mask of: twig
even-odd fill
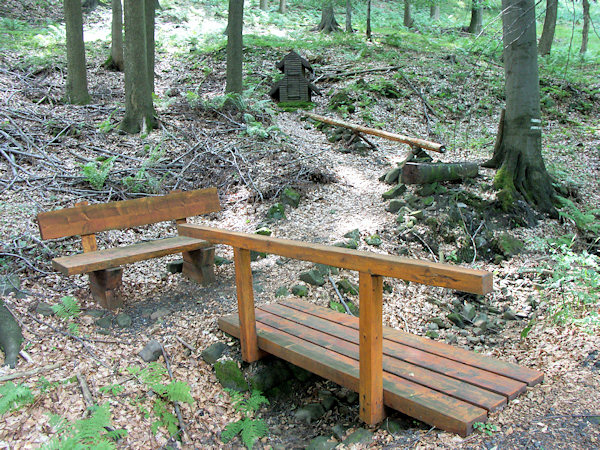
[[[82,393],[87,409],[86,410],[86,415],[88,410],[89,412],[89,408],[93,407],[95,403],[93,399],[92,395],[90,391],[85,377],[78,370],[75,375],[79,383]]]
[[[348,314],[354,316],[354,314],[353,314],[344,300],[342,296],[334,282],[331,276],[327,276],[334,289],[345,309]]]
[[[190,344],[185,341],[177,335],[175,335],[175,338],[183,345],[191,351],[194,352],[195,350],[195,348]]]
[[[53,370],[63,365],[63,363],[56,363],[54,364],[26,371],[18,372],[2,376],[0,376],[0,382],[3,382],[19,378],[25,378],[36,375],[40,373],[48,371]]]
[[[21,350],[19,353],[19,354],[25,361],[29,363],[33,363],[33,359],[31,357],[25,350]]]
[[[2,252],[1,254],[0,252],[0,256],[5,256],[14,257],[23,260],[26,264],[28,266],[32,269],[45,275],[50,275],[54,273],[50,272],[47,272],[37,268],[26,258],[22,256],[17,254],[11,253]]]
[[[428,244],[417,234],[413,231],[411,229],[410,233],[418,239],[429,251],[433,257],[436,262],[438,262],[438,258],[437,257]]]
[[[178,401],[173,400],[173,402],[176,413],[179,423],[181,429],[184,437],[187,437],[187,432],[186,428],[181,412]],[[170,379],[174,379],[169,360],[168,355],[164,347],[161,342],[161,348],[163,356]],[[182,439],[183,442],[183,436]]]
[[[435,428],[435,426],[432,426],[427,432],[421,436],[418,437],[411,442],[408,446],[408,447],[417,446],[415,445],[419,443],[419,441],[431,433]]]

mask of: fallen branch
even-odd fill
[[[56,363],[54,364],[26,371],[18,372],[2,376],[0,376],[0,382],[10,381],[11,380],[21,378],[26,378],[61,367],[64,363]]]
[[[424,149],[441,153],[445,153],[445,146],[442,144],[429,141],[417,138],[412,138],[407,136],[367,127],[350,123],[336,119],[326,117],[311,113],[305,112],[304,114],[308,117],[321,122],[350,129],[356,132],[360,132],[373,135],[395,141],[404,143],[413,146],[417,146]]]
[[[401,181],[406,184],[426,184],[443,181],[456,181],[468,178],[472,178],[478,176],[478,164],[468,162],[458,163],[440,163],[434,164],[406,162],[402,170]]]
[[[349,308],[338,289],[333,280],[331,276],[327,276],[341,302],[345,309],[348,314],[354,316],[354,315]]]
[[[92,407],[93,407],[95,403],[93,399],[92,395],[90,391],[85,377],[78,370],[75,375],[77,379],[82,392],[82,395],[88,411]]]

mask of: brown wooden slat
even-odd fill
[[[530,386],[540,383],[545,375],[541,372],[491,357],[482,355],[433,340],[424,338],[386,327],[384,333],[385,339],[427,352],[474,367],[525,383]],[[286,300],[279,303],[289,307],[358,329],[351,316],[305,302],[297,300]]]
[[[189,224],[178,225],[179,234],[208,240],[216,244],[225,244],[230,246],[314,262],[376,275],[392,277],[434,286],[439,286],[479,294],[485,294],[492,291],[492,273],[461,267],[368,252],[259,235],[231,231]]]
[[[506,397],[487,391],[478,387],[432,371],[405,362],[386,355],[383,359],[383,370],[409,381],[413,382],[490,411],[496,410],[507,403]],[[358,346],[354,343],[342,338],[331,335],[299,324],[288,318],[278,316],[262,310],[257,310],[257,318],[259,322],[285,332],[291,335],[336,352],[358,361],[359,357]],[[357,339],[358,334],[354,333]]]
[[[37,219],[42,239],[50,239],[68,236],[93,234],[98,232],[115,229],[124,229],[163,221],[180,219],[221,210],[217,192],[215,188],[184,192],[179,192],[157,197],[150,197],[68,208],[38,214]]]
[[[201,240],[183,236],[177,236],[175,237],[150,241],[123,247],[100,250],[95,252],[91,252],[57,258],[52,261],[53,268],[58,271],[66,275],[71,275],[91,272],[99,270],[117,267],[124,264],[135,262],[181,252],[195,250],[205,247],[210,246],[208,242]]]
[[[465,436],[472,432],[473,423],[486,421],[485,410],[398,377],[389,373],[385,373],[383,383],[385,404],[397,410],[436,427]],[[259,347],[265,351],[357,392],[359,385],[359,368],[357,362],[349,358],[306,341],[301,340],[262,323],[257,323],[257,330]],[[239,321],[236,315],[219,318],[219,327],[224,331],[239,338]]]
[[[425,376],[432,377],[436,373],[457,381],[451,385],[455,389],[465,383],[472,389],[479,389],[492,394],[488,395],[481,394],[484,398],[481,403],[473,403],[479,406],[492,410],[506,403],[506,398],[511,399],[526,389],[524,383],[463,364],[384,339],[383,350],[385,357],[400,361],[406,364],[406,374],[415,373],[419,367],[426,371],[419,371],[424,374],[423,382],[431,388],[439,389],[433,386],[429,386]],[[319,331],[347,341],[354,344],[358,344],[358,336],[355,329],[295,310],[288,310],[283,305],[272,304],[263,306],[261,309],[289,320],[303,326],[307,326]],[[466,398],[457,397],[466,401],[474,402]],[[384,333],[388,330],[385,326]]]

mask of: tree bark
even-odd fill
[[[430,5],[430,19],[436,21],[440,19],[440,8],[439,4],[435,3],[434,3]]]
[[[282,14],[285,14],[287,11],[287,1],[285,0],[280,0],[279,3],[279,7],[278,12]]]
[[[154,91],[154,84],[155,78],[154,74],[155,64],[155,17],[156,5],[158,4],[157,0],[145,0],[145,8],[144,12],[145,24],[146,50],[146,65],[148,76],[147,74],[151,95]]]
[[[317,28],[317,31],[321,31],[327,33],[339,31],[340,26],[336,20],[334,14],[334,8],[333,3],[329,3],[323,7],[321,21]]]
[[[542,33],[538,45],[538,53],[541,55],[546,55],[550,54],[554,36],[557,17],[557,12],[558,0],[546,0],[546,9]]]
[[[444,181],[457,181],[478,176],[478,165],[470,162],[456,163],[442,163],[434,164],[406,162],[402,169],[401,182],[407,184],[425,184]]]
[[[266,11],[268,8],[268,0],[260,0],[259,4],[259,8],[264,11]]]
[[[83,37],[83,21],[81,4],[81,0],[64,0],[64,11],[66,27],[67,69],[66,96],[66,101],[70,103],[79,104],[86,104],[90,102],[90,96],[88,92],[85,53],[85,49]]]
[[[589,0],[582,0],[583,14],[582,40],[580,50],[580,54],[585,54],[587,50],[589,30],[590,24],[590,5]]]
[[[410,0],[404,0],[404,7],[403,22],[404,26],[408,28],[412,27],[412,26],[414,22],[411,16],[411,9]]]
[[[242,34],[243,26],[243,0],[229,0],[229,5],[227,33],[228,37],[227,44],[226,92],[229,92],[241,94],[243,89],[242,63],[243,61],[243,38]]]
[[[21,328],[11,313],[0,298],[0,349],[4,352],[5,358],[3,365],[7,365],[11,368],[15,368],[23,339]]]
[[[351,0],[346,0],[346,17],[345,30],[347,33],[351,33],[354,31],[352,25],[352,7]]]
[[[366,26],[366,36],[369,41],[371,40],[372,33],[371,26],[371,0],[367,0],[367,5]]]
[[[469,27],[468,32],[472,34],[478,34],[482,31],[483,13],[483,9],[480,3],[480,0],[472,0],[471,15],[471,19]]]
[[[555,194],[550,178],[545,167],[541,152],[541,120],[539,82],[537,55],[534,0],[502,0],[506,109],[504,121],[493,157],[484,166],[498,169],[493,183],[499,191],[497,197],[505,211],[511,210],[515,202],[521,196],[529,203],[540,211],[557,217],[553,203]]]
[[[111,52],[109,57],[103,65],[107,69],[122,72],[124,69],[123,42],[123,17],[122,4],[121,0],[112,0],[112,14],[111,37]]]
[[[146,5],[151,4],[150,9],[154,11],[154,0],[124,0],[125,39],[124,54],[126,112],[119,128],[128,133],[137,133],[143,130],[148,131],[156,127],[157,123],[153,106],[152,93],[152,83],[149,77],[150,67],[147,31],[148,31],[148,19],[146,15]]]

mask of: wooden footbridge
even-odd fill
[[[435,427],[465,436],[472,432],[474,422],[485,422],[488,412],[500,408],[528,387],[543,381],[543,374],[537,371],[382,326],[382,277],[390,277],[484,295],[492,290],[492,275],[488,272],[379,254],[186,224],[180,224],[178,228],[181,235],[232,246],[234,251],[238,304],[238,314],[221,318],[219,324],[221,330],[240,338],[243,359],[248,362],[259,360],[266,352],[286,360],[359,393],[361,419],[371,426],[385,417],[384,404]],[[356,318],[298,300],[291,300],[255,308],[254,304],[250,263],[251,250],[359,271],[360,318]]]

